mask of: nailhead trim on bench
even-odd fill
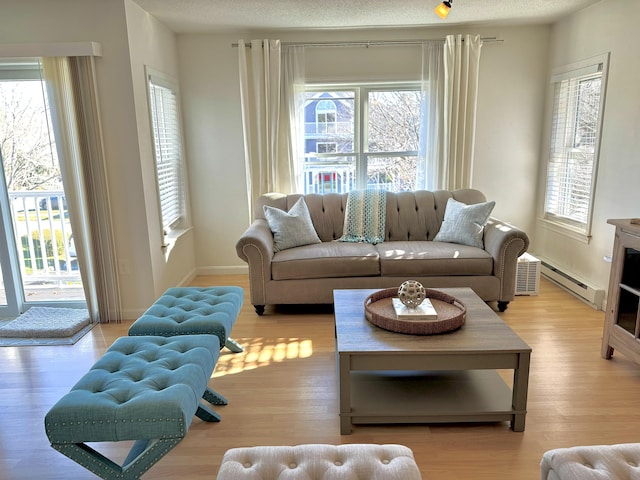
[[[137,478],[180,442],[187,432],[194,415],[206,421],[218,421],[220,417],[200,402],[200,398],[215,400],[215,404],[226,404],[226,399],[209,388],[208,383],[220,353],[219,338],[213,335],[184,335],[175,337],[144,336],[124,337],[118,339],[68,393],[51,408],[45,418],[45,431],[54,448],[102,478]],[[137,440],[122,465],[117,464],[84,443],[123,440]]]

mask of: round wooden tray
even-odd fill
[[[392,298],[399,296],[397,287],[378,291],[368,296],[364,302],[365,316],[369,322],[379,327],[393,332],[417,335],[433,335],[448,332],[459,328],[464,324],[466,317],[466,307],[454,297],[436,290],[426,289],[426,297],[430,299],[437,313],[437,319],[417,320],[410,320],[398,319],[392,304]]]

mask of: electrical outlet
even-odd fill
[[[119,274],[122,275],[130,275],[131,273],[130,265],[128,259],[119,259],[118,262],[118,266]]]

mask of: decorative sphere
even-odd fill
[[[426,297],[426,291],[422,284],[414,280],[407,280],[401,284],[398,290],[398,296],[401,302],[409,309],[415,309],[423,302]]]

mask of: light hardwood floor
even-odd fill
[[[222,416],[222,422],[213,424],[194,419],[186,438],[143,477],[150,479],[215,479],[223,453],[231,447],[254,445],[290,445],[304,443],[399,443],[411,447],[425,480],[538,479],[541,455],[548,449],[577,445],[640,442],[640,366],[617,353],[608,361],[599,357],[604,313],[595,310],[543,279],[539,296],[518,296],[500,316],[533,348],[526,429],[521,434],[510,431],[507,424],[372,426],[354,426],[353,435],[341,436],[339,431],[332,309],[325,307],[268,309],[265,317],[256,316],[249,302],[247,277],[243,275],[198,277],[192,285],[238,285],[245,288],[247,298],[231,335],[246,348],[243,354],[222,353],[210,385],[229,399],[229,405],[215,408]],[[0,347],[0,479],[9,480],[30,478],[53,479],[91,479],[96,477],[50,447],[43,429],[43,418],[48,409],[78,380],[116,338],[125,335],[131,322],[97,326],[74,346],[38,347]],[[113,444],[99,446],[110,456],[122,457],[129,445]]]

